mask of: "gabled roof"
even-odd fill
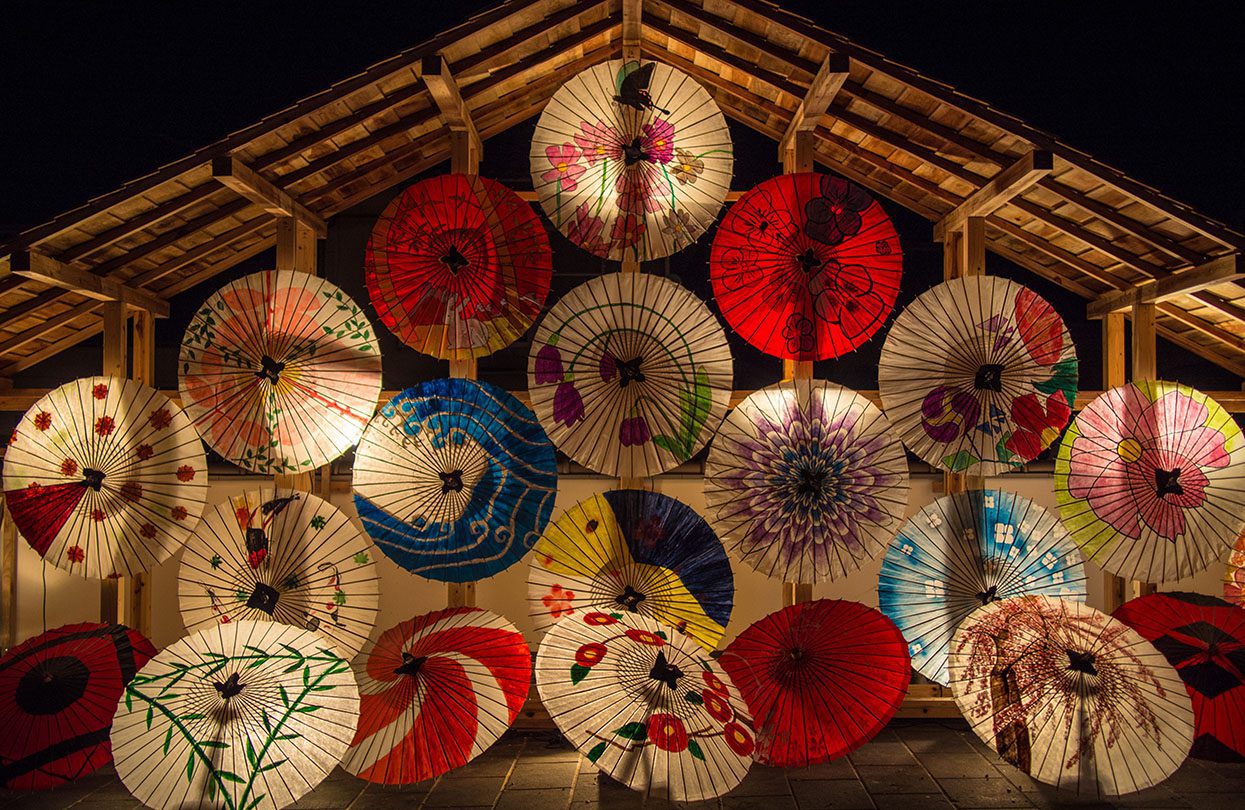
[[[535,115],[569,74],[622,53],[622,0],[511,0],[230,136],[20,235],[0,255],[0,378],[28,368],[102,330],[99,300],[8,271],[8,252],[25,248],[69,266],[168,298],[274,245],[276,215],[213,178],[212,159],[231,156],[325,219],[449,159],[450,136],[419,74],[422,57],[440,54],[455,77],[481,137],[489,137]],[[1005,169],[1037,149],[1052,152],[1054,170],[987,218],[987,245],[994,252],[1089,299],[1200,268],[1206,279],[1235,278],[1235,260],[1221,260],[1211,274],[1204,267],[1211,259],[1238,255],[1244,236],[1007,114],[762,0],[643,0],[641,43],[643,55],[686,71],[707,87],[727,116],[779,140],[828,54],[849,56],[851,73],[816,129],[815,159],[883,196],[936,222]],[[1162,336],[1241,375],[1245,375],[1245,288],[1227,280],[1158,303],[1157,320]]]

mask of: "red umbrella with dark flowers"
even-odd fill
[[[841,356],[867,341],[888,318],[898,293],[903,258],[895,229],[881,206],[862,189],[841,178],[814,173],[775,176],[750,190],[726,214],[714,240],[709,267],[715,295],[726,319],[743,338],[766,353],[795,360],[816,360]]]

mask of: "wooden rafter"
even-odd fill
[[[1090,302],[1086,309],[1089,318],[1100,318],[1112,312],[1122,311],[1142,303],[1157,303],[1171,298],[1194,293],[1217,284],[1235,281],[1245,276],[1238,253],[1215,258],[1198,267],[1168,275],[1151,282],[1105,294]]]
[[[788,127],[779,142],[779,151],[781,155],[791,147],[798,132],[814,132],[833,100],[849,76],[850,59],[844,55],[832,52],[823,60],[804,97],[800,102],[792,116]]]
[[[37,251],[24,250],[12,253],[9,258],[9,268],[11,272],[51,286],[62,288],[99,301],[120,302],[130,307],[147,310],[160,317],[168,317],[169,305],[167,301],[148,291],[130,286],[115,280],[67,265],[55,258]]]
[[[219,182],[275,216],[291,217],[312,230],[320,238],[327,236],[328,228],[324,219],[310,209],[296,197],[260,175],[236,157],[222,156],[212,159],[212,176]]]
[[[970,218],[988,216],[1007,204],[1052,171],[1054,158],[1050,152],[1043,150],[1032,150],[996,175],[953,210],[937,222],[934,227],[934,240],[942,242],[948,233],[961,229]]]

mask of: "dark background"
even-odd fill
[[[364,2],[344,3],[9,3],[4,11],[7,50],[0,71],[0,238],[45,220],[255,121],[492,6],[491,2]],[[788,0],[783,5],[862,44],[1005,110],[1236,228],[1244,225],[1241,80],[1245,74],[1237,18],[1228,4],[1042,3],[823,3]],[[362,270],[363,248],[375,217],[397,188],[335,218],[321,249],[325,274],[365,304]],[[1081,386],[1100,387],[1099,324],[1085,321],[1082,299],[991,255],[988,272],[1017,279],[1052,301],[1068,323],[1081,357]],[[898,228],[906,257],[900,306],[941,279],[941,255],[925,219],[883,200]],[[157,323],[159,387],[176,387],[176,347],[194,306],[226,280],[272,265],[271,255],[262,255],[179,297],[171,318]],[[526,159],[534,118],[487,142],[481,172],[517,188],[531,188]],[[1159,375],[1210,390],[1240,387],[1241,378],[1160,340]],[[736,157],[734,188],[743,189],[779,172],[773,142],[732,123]],[[445,373],[446,366],[402,346],[380,327],[387,389]],[[46,387],[98,369],[98,338],[18,377],[17,387]],[[884,330],[858,352],[817,366],[817,374],[860,389],[876,388],[876,365]],[[693,247],[644,269],[674,276],[708,300],[709,234]],[[556,265],[550,301],[605,266],[550,230]],[[777,379],[780,364],[734,338],[737,389],[757,388]],[[526,342],[481,361],[481,376],[509,388],[525,388]]]

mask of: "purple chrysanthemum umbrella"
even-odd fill
[[[866,398],[848,389],[823,381],[797,380],[771,386],[751,394],[728,416],[714,441],[706,464],[705,489],[711,520],[722,540],[736,557],[762,574],[788,581],[811,583],[840,579],[882,553],[902,521],[908,497],[907,459],[884,414]]]

